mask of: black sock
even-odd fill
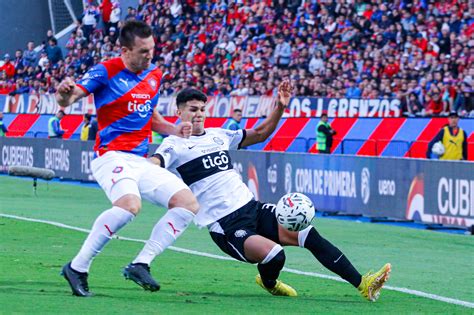
[[[362,278],[360,274],[340,250],[324,238],[313,228],[312,228],[308,234],[304,244],[304,247],[311,251],[313,255],[322,265],[350,283],[357,288],[360,284]]]
[[[264,285],[268,288],[273,288],[276,284],[276,280],[277,280],[282,269],[284,265],[286,257],[282,249],[280,252],[267,263],[263,264],[258,264],[258,269]]]

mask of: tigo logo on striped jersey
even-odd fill
[[[131,112],[138,112],[139,116],[142,118],[146,118],[151,111],[152,106],[151,105],[151,100],[146,100],[144,104],[141,104],[136,101],[130,101],[128,104],[128,111]]]

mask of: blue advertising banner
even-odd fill
[[[407,219],[429,223],[440,223],[461,226],[470,226],[474,224],[474,163],[464,162],[432,161],[428,160],[366,157],[335,155],[318,155],[291,153],[237,151],[232,153],[234,169],[240,173],[245,183],[251,188],[258,199],[267,202],[277,202],[280,197],[289,192],[300,192],[310,196],[318,210],[370,216]]]
[[[310,197],[318,210],[370,216],[408,219],[428,223],[439,223],[460,226],[470,226],[474,224],[474,163],[461,161],[456,162],[433,160],[367,157],[336,155],[318,155],[298,153],[280,153],[242,150],[231,152],[234,170],[240,174],[258,200],[276,203],[281,196],[289,192],[301,192]],[[70,140],[47,139],[9,138],[2,137],[0,141],[1,164],[0,171],[6,172],[10,166],[19,165],[46,168],[55,170],[57,177],[88,181],[94,181],[89,164],[94,158],[93,143]],[[152,145],[149,152],[154,152],[157,145]]]

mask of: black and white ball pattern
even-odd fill
[[[279,224],[290,231],[301,231],[310,225],[315,215],[315,208],[311,200],[306,195],[299,193],[289,193],[280,198],[279,202],[277,204],[275,212],[276,218]]]

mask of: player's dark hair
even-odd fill
[[[233,112],[234,113],[242,113],[242,110],[237,108],[238,109],[234,109]]]
[[[321,113],[321,118],[328,117],[328,114],[324,113],[322,115]]]
[[[135,41],[135,37],[146,38],[152,36],[152,30],[150,26],[143,21],[135,20],[131,20],[126,22],[122,28],[121,28],[119,40],[121,45],[131,49]]]
[[[176,99],[176,103],[178,108],[185,106],[188,101],[196,100],[201,101],[205,103],[207,102],[207,96],[202,92],[196,89],[192,88],[186,88],[178,93]]]

